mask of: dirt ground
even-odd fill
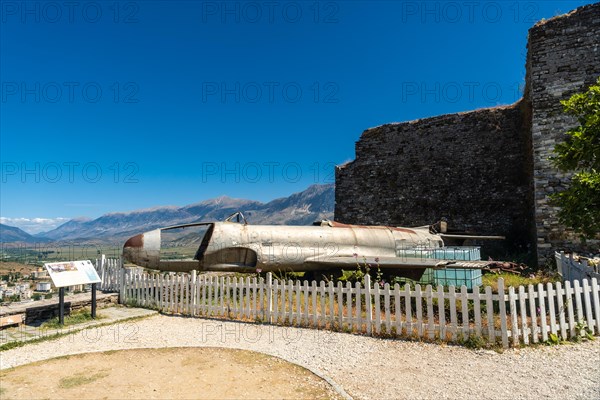
[[[29,274],[33,271],[36,271],[38,267],[33,265],[23,264],[15,262],[0,262],[0,273],[4,274],[10,272],[21,272],[21,274]]]
[[[305,369],[278,358],[248,351],[216,348],[169,348],[114,351],[70,356],[30,364],[0,372],[0,399],[142,399],[230,399],[234,398],[257,399],[276,399],[283,398],[306,399],[341,399],[328,383]]]

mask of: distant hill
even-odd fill
[[[49,240],[42,236],[39,237],[31,235],[19,228],[2,224],[0,224],[0,243],[12,243],[16,242],[31,243],[37,243],[46,242]]]
[[[254,209],[248,208],[245,214],[250,223],[259,224],[298,225],[308,225],[318,220],[325,219],[333,219],[335,200],[335,189],[333,184],[328,185],[313,185],[301,192],[292,194],[288,197],[280,198],[259,206]]]
[[[169,206],[125,212],[110,213],[93,220],[72,220],[50,231],[38,235],[57,241],[76,240],[123,239],[139,233],[165,226],[203,221],[222,220],[229,215],[237,211],[242,211],[250,224],[306,225],[321,219],[332,219],[334,208],[334,184],[326,185],[313,185],[301,192],[295,193],[288,197],[276,199],[267,203],[244,199],[237,199],[224,196],[181,207]]]

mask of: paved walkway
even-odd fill
[[[0,370],[65,355],[140,348],[183,347],[220,347],[250,350],[278,357],[306,368],[340,387],[355,399],[527,399],[536,400],[542,398],[565,399],[600,399],[600,340],[576,344],[545,346],[506,350],[502,354],[486,350],[473,351],[463,347],[383,339],[321,330],[164,315],[156,315],[140,320],[87,329],[75,334],[0,352]],[[167,373],[178,373],[169,369],[169,365],[156,365]]]
[[[93,327],[98,325],[109,324],[133,318],[153,315],[158,314],[157,311],[138,308],[131,308],[116,306],[113,307],[101,308],[97,309],[97,315],[103,318],[78,324],[71,325],[61,329],[51,329],[39,327],[39,324],[31,325],[23,325],[16,327],[0,330],[0,345],[12,342],[21,341],[28,341],[54,335],[60,333],[71,333],[86,328]]]

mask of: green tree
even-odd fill
[[[21,298],[19,294],[16,294],[11,296],[10,295],[9,300],[11,302],[20,302]]]
[[[566,113],[576,117],[579,125],[566,132],[567,137],[565,141],[557,144],[554,150],[555,156],[551,158],[555,166],[564,172],[574,172],[569,187],[564,191],[554,194],[551,198],[553,204],[561,207],[558,215],[560,222],[573,229],[584,238],[592,238],[600,234],[600,79],[585,92],[575,94],[568,99],[561,102]]]

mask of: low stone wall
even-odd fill
[[[0,316],[4,316],[20,314],[25,314],[24,322],[28,324],[53,318],[59,316],[59,301],[57,296],[56,298],[28,303],[22,303],[0,307]],[[91,307],[91,293],[83,293],[65,298],[65,315],[69,315],[70,313],[87,307]],[[102,308],[118,304],[118,294],[114,293],[97,293],[97,307]]]

